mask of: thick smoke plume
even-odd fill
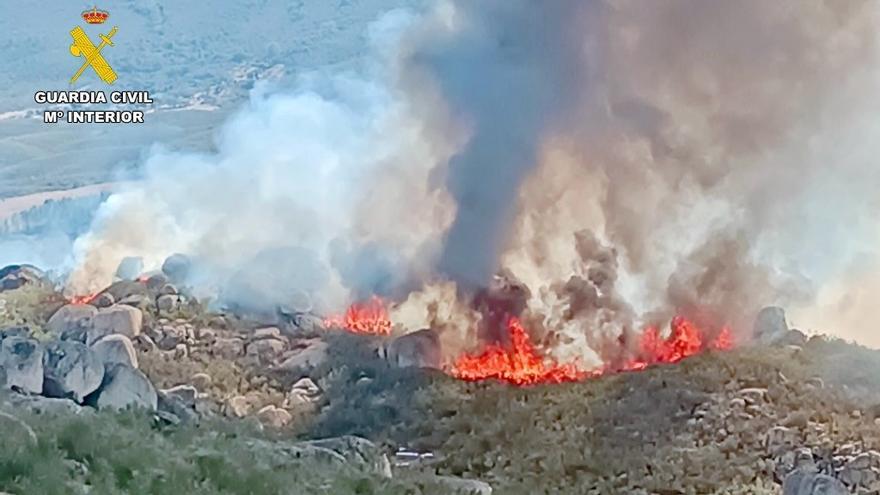
[[[71,288],[104,283],[123,255],[143,255],[154,264],[175,250],[194,255],[202,268],[193,284],[222,286],[258,265],[278,266],[266,298],[283,300],[293,288],[322,299],[315,307],[330,308],[378,292],[401,302],[393,311],[413,330],[422,325],[447,330],[445,340],[461,343],[486,321],[479,295],[498,272],[529,290],[519,311],[552,354],[589,361],[612,359],[630,332],[681,313],[714,330],[728,324],[743,332],[761,304],[807,306],[859,259],[876,260],[879,169],[873,162],[878,134],[877,7],[874,3],[801,0],[720,2],[593,0],[442,2],[425,16],[388,15],[373,28],[376,62],[361,75],[308,74],[296,90],[256,90],[249,105],[223,127],[215,155],[157,152],[147,161],[148,179],[108,200],[90,234],[81,239]],[[259,289],[262,276],[247,286]]]
[[[679,2],[554,2],[552,8],[536,9],[532,2],[488,2],[456,4],[454,42],[428,43],[421,54],[411,57],[417,69],[431,72],[471,130],[471,139],[450,164],[448,186],[459,206],[439,267],[463,283],[505,267],[532,289],[531,314],[543,322],[555,352],[589,360],[593,351],[606,356],[605,344],[637,324],[664,322],[678,312],[716,331],[727,324],[743,333],[761,304],[807,305],[858,245],[875,237],[877,204],[868,202],[880,176],[870,157],[876,127],[870,121],[876,102],[877,6],[820,2]],[[609,248],[584,254],[583,238]],[[466,69],[451,61],[474,60]]]
[[[430,259],[436,230],[449,223],[452,210],[443,190],[429,190],[428,172],[448,159],[449,145],[434,136],[429,140],[390,83],[398,36],[413,18],[395,11],[376,23],[369,34],[375,53],[361,73],[304,73],[295,89],[257,87],[248,104],[225,124],[216,138],[217,153],[201,154],[155,150],[145,164],[145,179],[112,196],[99,211],[91,233],[77,240],[76,267],[67,286],[74,292],[91,292],[108,283],[123,256],[143,256],[148,267],[158,268],[165,257],[174,252],[186,253],[196,261],[189,285],[245,307],[272,307],[304,293],[312,297],[315,311],[337,309],[361,294],[388,292],[401,285],[419,265]]]

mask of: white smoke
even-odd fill
[[[282,263],[265,254],[292,247],[307,255],[309,267],[299,263],[285,276],[288,287],[302,289],[324,298],[323,306],[339,307],[349,298],[349,292],[377,282],[369,279],[406,273],[418,257],[432,252],[428,243],[436,233],[424,228],[424,218],[433,218],[432,228],[451,215],[442,193],[428,190],[427,173],[445,158],[442,143],[427,139],[410,115],[405,101],[395,96],[392,66],[398,45],[397,39],[416,18],[396,10],[376,22],[369,31],[373,59],[360,74],[315,72],[302,75],[292,91],[259,85],[253,91],[249,102],[224,125],[216,137],[216,153],[175,152],[156,148],[145,162],[146,178],[114,194],[100,209],[91,232],[75,241],[75,267],[67,286],[74,292],[94,292],[109,283],[119,261],[126,256],[142,256],[148,268],[158,268],[165,257],[179,251],[196,259],[199,285],[222,286],[228,278],[253,263]],[[364,244],[396,261],[391,267],[344,267],[346,277],[340,277],[337,265],[350,265],[344,257],[367,263],[377,256],[357,256]],[[303,272],[327,275],[303,282]],[[362,274],[366,280],[351,279]]]

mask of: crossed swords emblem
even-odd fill
[[[112,84],[117,78],[116,74],[101,54],[101,51],[106,45],[115,46],[111,39],[116,33],[119,28],[113,27],[107,35],[100,34],[101,42],[98,46],[95,46],[84,31],[78,26],[69,32],[74,42],[70,46],[70,53],[75,57],[82,57],[86,60],[69,81],[72,85],[83,73],[86,69],[91,66],[100,79],[108,84]]]

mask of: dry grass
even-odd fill
[[[867,449],[880,449],[880,432],[870,417],[852,414],[860,406],[837,388],[816,389],[808,380],[827,367],[833,342],[813,341],[800,354],[781,349],[751,349],[701,355],[678,364],[572,384],[518,388],[499,383],[466,383],[435,375],[405,378],[399,371],[364,368],[358,371],[385,375],[369,383],[377,388],[363,391],[344,384],[332,397],[315,430],[340,434],[350,429],[380,440],[435,452],[439,457],[433,467],[441,473],[487,481],[501,493],[684,494],[777,494],[779,489],[764,443],[766,431],[784,423],[797,430],[803,444],[818,451],[853,441]],[[745,387],[767,388],[767,399],[749,419],[736,418],[730,402]],[[878,366],[878,354],[868,354],[862,357]],[[356,369],[347,370],[347,381],[354,380]],[[698,410],[708,411],[700,421],[694,420]]]

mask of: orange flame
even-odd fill
[[[639,347],[640,357],[630,361],[622,367],[622,371],[633,370],[640,370],[654,364],[675,363],[694,355],[706,349],[728,350],[734,347],[729,327],[723,328],[714,340],[707,341],[706,336],[695,324],[683,317],[677,316],[671,320],[671,334],[665,339],[661,339],[657,327],[648,327],[642,334]]]
[[[390,335],[392,328],[392,324],[387,312],[384,300],[374,295],[368,301],[352,304],[344,315],[338,315],[325,318],[324,323],[325,328],[342,328],[354,333],[376,335]]]
[[[78,304],[82,305],[91,303],[98,297],[99,293],[84,295],[73,296],[69,297],[68,300],[69,304]]]
[[[464,355],[458,358],[449,370],[451,375],[462,380],[475,381],[490,379],[498,379],[522,386],[543,383],[559,383],[579,380],[587,376],[586,372],[580,370],[573,364],[559,364],[545,361],[536,351],[527,333],[518,319],[513,317],[508,320],[508,328],[511,344],[509,349],[499,344],[489,345],[480,355]]]
[[[458,358],[448,370],[449,374],[462,380],[473,381],[497,379],[519,386],[577,381],[587,378],[597,377],[612,371],[633,371],[642,370],[654,364],[674,363],[707,349],[727,350],[733,346],[730,330],[725,327],[714,340],[708,342],[700,329],[684,317],[675,317],[671,323],[671,332],[668,338],[662,339],[656,326],[647,328],[642,335],[639,344],[639,356],[616,368],[606,365],[590,370],[583,370],[574,363],[561,364],[546,360],[539,355],[518,319],[510,318],[508,322],[511,344],[509,348],[496,344],[489,345],[478,355],[464,355]]]

